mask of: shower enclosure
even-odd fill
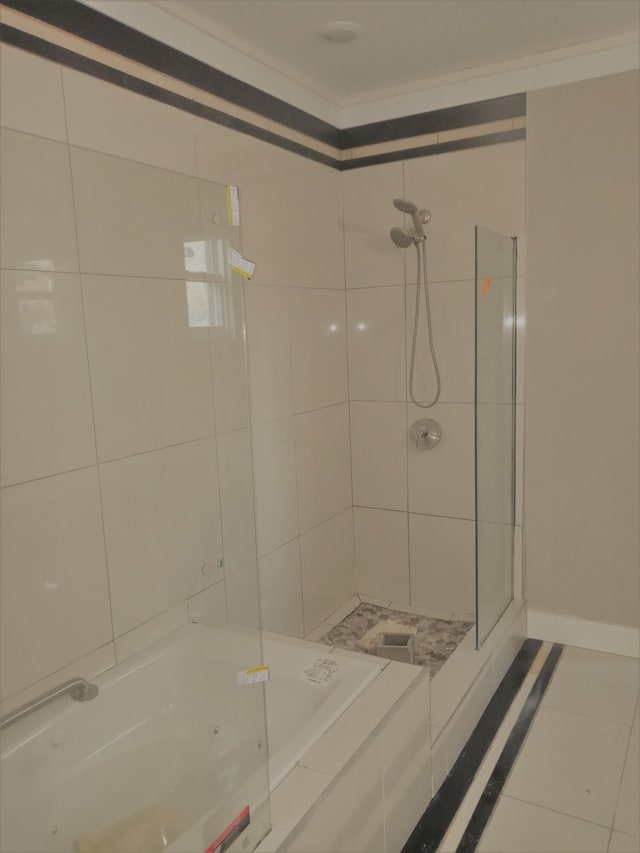
[[[515,460],[516,294],[517,240],[476,225],[475,234],[475,413],[476,587],[476,642],[479,649],[513,598],[513,563],[515,516]]]

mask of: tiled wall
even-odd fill
[[[357,592],[427,609],[435,615],[472,614],[475,607],[474,562],[474,224],[519,238],[519,296],[524,294],[524,210],[525,142],[515,142],[359,169],[344,174],[345,251]],[[426,231],[434,339],[442,377],[442,395],[435,407],[424,411],[409,401],[408,380],[415,301],[416,256],[412,247],[404,251],[393,247],[388,230],[404,222],[391,203],[396,196],[406,198],[433,212]],[[427,343],[423,302],[416,363],[415,388],[418,399],[431,399],[436,388]],[[420,452],[408,443],[408,430],[414,419],[431,416],[442,425],[442,439],[435,449]],[[522,501],[517,499],[517,549],[521,541]],[[523,328],[519,328],[520,361],[523,353]],[[522,397],[518,398],[518,426],[521,422]],[[524,320],[524,304],[521,300],[521,325]]]
[[[79,671],[107,665],[164,630],[193,616],[258,624],[250,426],[254,427],[256,510],[264,626],[302,636],[355,591],[354,574],[340,175],[297,156],[3,45],[2,50],[2,539],[2,692],[6,697],[88,655]],[[244,356],[244,307],[239,282],[222,294],[227,300],[229,335],[188,325],[183,242],[205,240],[220,233],[211,216],[223,206],[225,182],[240,186],[244,254],[258,262],[257,274],[246,290],[252,405],[249,413]]]

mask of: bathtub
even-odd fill
[[[103,829],[142,808],[162,806],[182,815],[188,828],[165,850],[202,853],[248,804],[252,815],[251,827],[243,835],[243,849],[252,849],[268,829],[267,790],[276,786],[308,749],[380,671],[377,660],[331,653],[331,649],[265,633],[263,640],[264,660],[270,667],[268,683],[237,687],[237,673],[260,664],[256,632],[207,627],[190,623],[152,647],[92,679],[101,689],[97,698],[82,704],[64,697],[7,728],[1,735],[0,849],[5,853],[69,853],[81,834]],[[264,759],[268,744],[268,779]]]

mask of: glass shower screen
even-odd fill
[[[513,564],[515,505],[515,401],[516,270],[517,240],[476,226],[475,235],[476,278],[475,283],[475,447],[476,535],[476,630],[477,648],[481,646],[513,598]]]

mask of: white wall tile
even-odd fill
[[[3,485],[24,481],[94,464],[96,460],[80,281],[78,275],[7,270],[2,272],[0,287],[1,354],[0,363],[0,427]]]
[[[220,492],[222,532],[224,549],[225,573],[229,574],[256,561],[256,535],[251,444],[249,429],[241,429],[217,437],[217,446]]]
[[[261,558],[259,562],[260,592],[260,599],[263,629],[295,637],[304,637],[304,630],[302,604],[302,587],[300,557],[300,540],[297,538]]]
[[[62,72],[60,67],[41,58],[4,43],[0,52],[0,124],[5,127],[66,142],[67,134],[62,84]]]
[[[441,402],[474,402],[474,365],[475,361],[474,344],[474,281],[465,282],[429,283],[433,338],[441,379]],[[429,346],[424,291],[421,287],[419,320],[414,371],[414,396],[421,401],[431,401],[435,395],[436,383]],[[406,303],[407,307],[407,388],[409,382],[410,364],[415,312],[416,288],[413,283],[407,287]],[[415,281],[415,264],[408,272],[408,279]]]
[[[474,465],[474,407],[470,404],[438,404],[432,408],[424,410],[410,404],[408,414],[409,429],[416,420],[427,418],[436,420],[441,426],[441,438],[436,446],[427,450],[418,449],[409,442],[408,459],[408,482],[409,510],[413,512],[470,519],[475,518]]]
[[[293,413],[291,359],[289,341],[288,291],[284,288],[277,287],[261,288],[247,285],[245,292],[246,296],[248,349],[250,376],[250,400],[253,423],[259,423],[289,416]]]
[[[387,851],[401,851],[409,836],[418,822],[431,798],[431,760],[429,706],[429,680],[428,674],[402,702],[382,731],[385,829]]]
[[[347,351],[346,336],[346,308],[344,292],[300,289],[290,291],[289,298],[290,311],[291,351],[294,411],[298,413],[346,401],[348,397]]]
[[[291,830],[320,796],[332,780],[330,776],[310,770],[304,767],[297,766],[291,771],[272,793],[270,798],[271,814],[271,820],[273,827]]]
[[[302,535],[301,540],[301,556],[305,633],[307,634],[355,592],[355,578],[353,544],[353,519],[351,507],[337,516]]]
[[[209,333],[213,374],[216,433],[222,433],[249,426],[248,362],[245,347],[245,337],[246,327],[243,285],[237,282],[223,284],[210,285],[225,294],[232,309],[232,315],[228,315],[226,325],[220,329],[209,328]]]
[[[380,401],[406,400],[405,339],[405,286],[379,288],[365,288],[347,294],[350,400]]]
[[[376,677],[363,694],[356,698],[329,730],[314,744],[304,757],[301,764],[315,770],[333,775],[337,775],[362,745],[373,730],[391,710],[403,694],[416,678],[424,675],[424,671],[412,665],[391,661]],[[349,655],[349,652],[339,653]]]
[[[73,272],[78,270],[78,258],[74,220],[74,213],[68,148],[62,143],[4,129],[0,136],[2,193],[0,211],[0,266],[7,268]]]
[[[191,177],[99,153],[72,147],[71,156],[80,264],[83,272],[111,275],[123,275],[180,279],[184,280],[187,267],[185,256],[186,244],[202,240],[197,181]],[[189,269],[188,276],[196,279],[205,269]]]
[[[411,579],[411,604],[442,612],[473,612],[475,605],[475,526],[473,521],[409,514],[410,565]]]
[[[256,426],[253,433],[255,490],[257,535],[259,554],[264,555],[297,536],[299,531],[298,522],[296,469],[293,417],[279,421],[274,421]]]
[[[393,198],[403,197],[403,175],[402,162],[351,170],[342,174],[344,200],[345,262],[347,288],[404,284],[404,252],[394,246],[389,235],[390,229],[396,226],[403,227],[403,215],[393,207]]]
[[[523,501],[524,479],[524,406],[517,404],[516,409],[515,461],[515,523],[519,525],[523,524]]]
[[[402,510],[407,510],[407,448],[406,403],[386,403],[352,402],[350,406],[351,426],[353,496],[355,505]]]
[[[0,711],[3,715],[38,697],[43,693],[58,686],[62,682],[68,679],[80,677],[90,680],[114,666],[116,662],[114,643],[111,641],[88,654],[72,661],[73,662],[56,670],[28,687],[13,694],[8,698],[0,702]],[[46,715],[47,709],[42,713]]]
[[[432,210],[432,218],[427,227],[429,277],[433,281],[471,280],[474,276],[474,228],[476,224],[507,235],[516,235],[523,239],[525,228],[524,202],[525,188],[525,141],[517,141],[498,145],[470,149],[404,161],[405,191],[419,207],[423,206]],[[520,262],[524,262],[524,240],[520,239]]]
[[[376,597],[408,605],[410,585],[409,578],[408,513],[384,510],[354,507],[354,526],[356,573],[356,586],[359,592]]]
[[[1,493],[1,613],[2,691],[7,696],[110,641],[112,635],[97,476],[95,467],[3,489]]]
[[[77,146],[195,176],[195,118],[191,115],[115,85],[101,81],[92,76],[64,68],[63,73],[64,93],[70,145]]]
[[[223,575],[217,564],[222,555],[215,441],[208,438],[100,465],[103,512],[115,635],[123,633],[211,584]]]
[[[187,601],[181,601],[169,609],[158,615],[153,617],[148,621],[115,639],[116,656],[119,663],[162,639],[186,624],[188,620]]]
[[[295,416],[295,435],[300,531],[306,531],[352,505],[349,422],[349,406],[345,403]]]
[[[185,282],[165,279],[129,278],[82,275],[82,285],[85,303],[88,345],[99,460],[103,461],[211,435],[214,427],[210,357],[207,328],[189,326]]]
[[[251,628],[259,631],[261,627],[260,614],[259,585],[257,569],[255,564],[230,575],[225,579],[225,584],[227,600],[227,616],[229,623],[245,628]],[[260,648],[258,635],[256,635],[255,653],[259,654]]]
[[[204,590],[187,599],[188,616],[190,621],[195,621],[201,624],[210,625],[217,625],[225,623],[227,619],[225,580],[221,580]]]
[[[342,780],[327,795],[300,829],[292,834],[281,849],[295,853],[320,853],[327,850],[354,853],[365,851],[385,852],[384,818],[381,749],[380,739],[376,738],[363,752],[345,774]],[[354,810],[354,803],[358,803],[358,808]]]
[[[486,664],[469,689],[446,728],[447,769],[449,773],[467,742],[492,696],[495,690],[492,667]]]
[[[344,268],[342,222],[339,213],[341,201],[341,174],[321,165],[258,140],[203,121],[197,124],[196,137],[199,176],[211,180],[232,183],[240,187],[241,220],[243,236],[243,250],[247,257],[258,262],[254,280],[256,285],[266,284],[299,287],[344,288]]]

